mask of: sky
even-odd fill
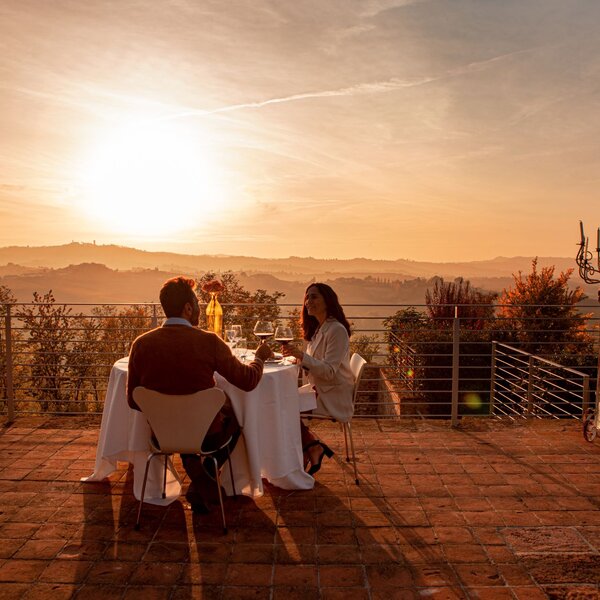
[[[600,215],[600,2],[593,0],[0,0],[0,245],[51,245],[79,241],[190,253],[288,257],[412,259],[441,262],[488,259],[498,256],[575,256],[581,218],[594,246]]]

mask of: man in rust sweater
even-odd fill
[[[216,386],[213,376],[215,371],[240,389],[250,391],[257,386],[262,376],[264,361],[274,354],[265,343],[258,348],[254,360],[246,366],[233,356],[229,347],[215,334],[197,328],[200,312],[198,300],[195,293],[195,280],[178,276],[165,282],[160,292],[160,302],[167,318],[163,325],[138,337],[133,343],[130,351],[127,384],[127,395],[129,406],[140,411],[133,398],[133,390],[139,385],[162,393],[176,395],[193,393]],[[204,469],[199,455],[181,455],[183,465],[191,481],[186,497],[195,512],[208,512],[206,500],[213,498],[214,481]],[[228,450],[232,451],[240,435],[240,428],[229,400],[214,420],[203,443],[203,448],[209,449],[217,447],[233,436]],[[216,455],[220,467],[228,456],[224,450]]]

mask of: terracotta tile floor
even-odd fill
[[[125,464],[105,483],[81,484],[79,478],[92,472],[99,422],[96,418],[29,418],[0,427],[0,600],[12,598],[238,599],[352,599],[481,598],[485,599],[600,598],[600,442],[585,443],[576,422],[552,422],[506,425],[474,420],[453,431],[444,422],[354,422],[361,485],[356,487],[350,467],[339,459],[344,441],[335,425],[322,423],[314,426],[338,452],[334,460],[326,461],[313,491],[292,493],[268,486],[262,499],[227,499],[228,536],[223,536],[216,508],[210,516],[196,517],[179,500],[166,508],[146,506],[141,532],[133,531],[136,505],[131,492],[132,475]]]

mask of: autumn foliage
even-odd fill
[[[577,305],[585,297],[582,288],[570,288],[569,283],[572,270],[555,275],[555,267],[546,267],[539,269],[535,258],[530,273],[513,275],[514,284],[499,295],[472,288],[469,282],[460,278],[451,283],[436,277],[432,288],[427,290],[425,312],[412,307],[401,310],[384,322],[388,329],[389,361],[396,368],[398,379],[406,391],[419,394],[422,404],[420,413],[446,415],[450,413],[453,347],[452,329],[457,316],[459,320],[459,384],[461,398],[474,393],[479,397],[478,412],[486,412],[489,399],[492,341],[506,342],[522,350],[570,367],[588,370],[594,376],[595,355],[592,336],[587,328],[589,316],[580,312]],[[468,412],[469,406],[461,406],[461,413]]]
[[[570,354],[575,354],[591,342],[589,335],[585,332],[588,316],[579,312],[577,304],[586,297],[580,286],[570,290],[568,283],[573,270],[562,272],[555,276],[555,268],[551,266],[538,269],[536,258],[532,263],[532,271],[526,275],[519,271],[514,277],[514,287],[503,291],[499,299],[498,319],[502,329],[506,331],[505,341],[518,344],[519,348],[527,352],[555,359]]]

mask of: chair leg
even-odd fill
[[[348,439],[346,426],[347,424],[343,422],[341,422],[342,429],[343,431],[345,444],[346,462],[350,462],[349,452]]]
[[[229,446],[227,446],[228,461],[229,465],[230,476],[234,499],[237,499],[237,495],[235,487],[234,477],[233,472],[231,458],[231,454],[229,448]]]
[[[351,426],[350,422],[345,424],[347,428],[350,441],[351,450],[354,469],[355,481],[356,485],[359,485],[358,472],[357,474],[356,458]]]
[[[155,454],[153,452],[148,458],[146,464],[144,476],[143,481],[141,494],[138,511],[136,524],[135,524],[134,528],[136,531],[140,531],[140,523],[142,507],[145,494],[145,490],[146,486],[150,462],[154,458]]]
[[[210,456],[214,464],[216,477],[216,481],[217,487],[220,506],[222,515],[223,527],[224,535],[228,534],[227,533],[227,529],[225,516],[224,505],[221,488],[220,472],[219,472],[217,460],[214,456]]]
[[[166,497],[166,486],[167,472],[168,460],[168,456],[169,455],[165,454],[164,469],[163,485],[162,498],[165,499]]]

